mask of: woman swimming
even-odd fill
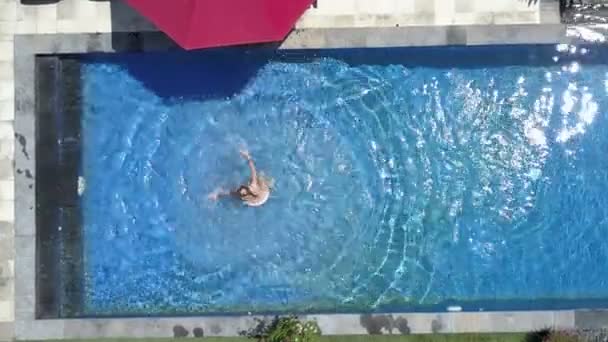
[[[222,196],[226,196],[231,195],[237,197],[247,205],[256,207],[264,204],[268,200],[271,186],[269,181],[264,177],[258,174],[253,161],[249,153],[245,150],[241,150],[240,153],[242,157],[246,160],[250,169],[251,175],[249,182],[245,185],[242,185],[237,189],[233,191],[227,191],[220,188],[209,195],[209,199],[213,200],[217,200]]]

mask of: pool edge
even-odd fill
[[[51,34],[45,35],[15,35],[14,43],[15,89],[15,135],[24,139],[16,139],[15,158],[15,169],[31,171],[15,175],[15,336],[18,340],[29,339],[91,338],[100,337],[171,337],[201,327],[207,336],[233,336],[254,325],[256,316],[165,318],[69,319],[37,320],[35,313],[36,244],[35,215],[35,185],[32,179],[35,175],[36,148],[35,113],[35,56],[42,54],[64,54],[94,52],[126,52],[174,50],[178,48],[162,34],[157,32],[136,33]],[[325,48],[458,45],[566,43],[575,42],[565,35],[566,26],[559,24],[466,26],[341,29],[308,29],[296,30],[281,44],[280,48]],[[301,317],[317,320],[325,334],[370,334],[366,324],[402,318],[407,319],[410,333],[521,332],[548,327],[568,329],[577,328],[608,328],[608,310],[558,310],[553,311],[525,311],[434,313],[415,313],[366,315],[352,314],[306,315]]]

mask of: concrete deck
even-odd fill
[[[154,27],[119,1],[66,0],[46,5],[23,5],[17,0],[0,0],[0,340],[101,337],[159,337],[179,335],[199,327],[208,335],[233,335],[255,323],[252,317],[158,318],[74,320],[36,320],[34,315],[35,297],[35,202],[34,63],[34,55],[41,53],[84,53],[92,51],[131,51],[164,50],[175,47],[161,34],[152,32],[138,36],[111,33],[155,31]],[[491,8],[485,0],[377,0],[372,7],[368,0],[319,0],[317,8],[309,11],[297,25],[297,29],[282,44],[282,48],[314,48],[501,44],[510,43],[568,43],[572,41],[559,21],[556,1],[542,0],[531,5],[522,0],[495,0]],[[524,331],[551,326],[563,328],[586,327],[608,327],[608,316],[603,311],[556,311],[497,312],[375,315],[318,315],[309,317],[317,320],[325,333],[355,334],[376,332],[397,333]]]
[[[339,1],[325,0],[319,0],[316,8],[311,9],[302,17],[297,26],[299,28],[387,27],[410,26],[481,25],[560,23],[559,14],[553,8],[557,3],[553,1],[541,1],[537,2],[505,0],[496,0],[490,1],[478,0],[376,0],[372,2],[365,0],[343,0]]]

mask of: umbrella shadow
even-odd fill
[[[201,99],[222,99],[230,97],[240,92],[266,63],[270,60],[271,56],[256,49],[255,53],[248,54],[243,48],[230,48],[199,51],[188,51],[158,52],[104,55],[95,58],[102,61],[118,64],[127,69],[130,74],[158,96],[162,98]]]
[[[155,26],[122,0],[109,0],[111,9],[112,31],[112,44],[113,50],[121,53],[93,56],[96,60],[120,64],[146,87],[162,98],[227,98],[241,91],[255,75],[273,56],[276,46],[272,45],[249,47],[210,49],[194,51],[185,51],[163,33],[156,31]]]

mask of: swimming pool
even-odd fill
[[[442,310],[449,304],[472,310],[569,307],[608,298],[607,180],[608,120],[608,50],[600,47],[548,46],[485,47],[276,52],[263,49],[232,49],[205,52],[82,56],[82,140],[81,189],[84,292],[82,314],[87,316],[205,314],[283,312],[344,312]],[[218,187],[235,187],[247,177],[247,168],[237,151],[244,146],[250,151],[258,167],[276,182],[269,202],[261,208],[248,208],[232,200],[209,201],[206,196]]]

